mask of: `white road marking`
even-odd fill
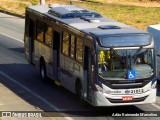
[[[158,109],[160,109],[160,106],[156,105],[154,102],[153,104],[150,105],[152,105]]]
[[[39,99],[49,106],[54,110],[57,111],[61,111],[61,110],[51,103],[42,97],[32,91],[28,88],[26,87],[22,84],[18,82],[17,81],[6,74],[4,72],[0,71],[0,74],[6,77],[7,78],[9,78],[7,79],[13,82],[24,89],[25,90],[33,95],[37,98]],[[66,114],[62,113],[60,113],[60,115],[62,115],[65,119],[70,120],[75,120],[73,119],[70,117],[69,118]]]
[[[23,41],[13,37],[6,34],[0,32],[0,34],[1,34],[5,36],[13,39],[22,43],[25,43]]]

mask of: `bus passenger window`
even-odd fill
[[[69,34],[67,32],[63,32],[63,36],[62,47],[62,53],[67,54],[65,55],[69,55]]]
[[[46,24],[45,27],[45,44],[51,46],[52,46],[52,27]]]
[[[43,35],[44,31],[44,23],[39,21],[37,21],[36,34],[37,39],[42,42],[44,42],[43,38],[44,40],[44,33]]]
[[[77,38],[76,43],[76,60],[79,60],[77,61],[82,62],[83,56],[83,41],[81,39]]]

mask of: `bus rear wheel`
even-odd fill
[[[43,82],[47,82],[46,69],[45,63],[44,60],[41,60],[40,65],[40,75]]]

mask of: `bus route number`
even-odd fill
[[[145,91],[142,89],[137,89],[135,90],[131,90],[131,93],[143,93]]]

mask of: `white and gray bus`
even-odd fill
[[[26,7],[25,35],[24,39],[26,59],[37,68],[39,69],[41,77],[45,81],[49,78],[55,81],[55,83],[60,85],[77,95],[81,101],[86,101],[94,106],[109,106],[130,105],[152,103],[156,101],[156,87],[157,83],[155,66],[156,66],[154,43],[152,37],[148,32],[137,29],[104,17],[98,13],[93,11],[72,5],[38,5],[34,6]]]

